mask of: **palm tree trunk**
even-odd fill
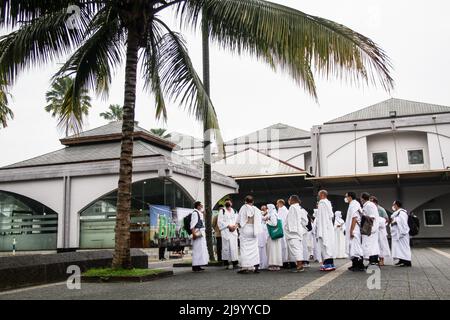
[[[212,183],[211,176],[212,178],[211,161],[211,135],[206,120],[208,115],[205,115],[204,125],[203,123],[204,131],[203,143],[204,157],[204,198],[205,216],[206,238],[210,261],[215,261],[213,246],[212,231]],[[203,84],[208,95],[210,95],[210,74],[209,51],[209,33],[207,23],[202,23],[202,34],[203,56]],[[205,15],[205,9],[202,14]]]
[[[118,186],[117,207],[117,216],[115,230],[115,249],[113,257],[112,268],[118,269],[119,268],[129,269],[133,266],[131,265],[130,246],[130,222],[131,200],[132,172],[133,150],[133,139],[135,112],[136,90],[137,67],[138,59],[138,34],[132,29],[128,29],[127,55],[125,75],[125,87],[121,150],[120,163],[120,173]]]

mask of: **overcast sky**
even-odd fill
[[[276,1],[308,13],[330,19],[343,24],[373,39],[388,53],[394,65],[395,91],[390,94],[373,88],[360,88],[335,80],[317,80],[320,105],[316,103],[286,75],[274,73],[265,65],[250,57],[240,57],[213,46],[211,54],[212,96],[219,118],[224,138],[228,140],[280,122],[308,130],[315,125],[392,97],[445,105],[450,105],[450,23],[448,19],[450,4],[449,0],[312,0],[306,1],[292,0]],[[44,111],[46,93],[50,84],[49,80],[57,68],[56,64],[32,70],[22,75],[12,91],[13,100],[10,106],[15,114],[15,118],[6,129],[0,129],[0,166],[23,160],[61,148],[59,141],[61,135],[56,128],[57,122]],[[146,129],[160,127],[201,137],[201,125],[188,116],[176,105],[169,105],[169,120],[166,124],[155,121],[153,98],[143,91],[141,82],[138,91],[136,120]],[[86,128],[93,128],[108,123],[99,117],[99,113],[105,111],[110,103],[123,104],[123,70],[119,70],[112,88],[110,97],[108,101],[94,100]],[[186,38],[193,61],[201,75],[201,39],[198,34],[186,33]]]

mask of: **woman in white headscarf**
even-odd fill
[[[269,235],[267,245],[267,251],[269,270],[272,271],[279,271],[283,265],[282,254],[282,247],[281,238],[277,239],[272,239]],[[277,226],[279,218],[276,208],[273,204],[268,204],[268,214],[265,219],[268,226]]]
[[[336,211],[335,214],[335,219],[334,224],[336,240],[336,258],[346,258],[345,241],[345,233],[344,235],[345,222],[342,218],[342,212],[340,211]]]

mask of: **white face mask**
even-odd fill
[[[397,211],[396,207],[392,206],[392,211],[395,211],[393,212]]]
[[[344,201],[345,203],[349,203],[347,196],[346,198],[345,196]]]

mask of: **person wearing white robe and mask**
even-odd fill
[[[259,274],[259,265],[260,261],[258,243],[258,236],[261,231],[261,211],[253,205],[254,201],[252,196],[247,196],[245,199],[245,204],[240,208],[238,222],[240,233],[239,237],[240,241],[240,262],[241,270],[237,272],[244,274],[253,271]]]
[[[379,266],[385,266],[385,258],[391,257],[391,253],[387,237],[387,231],[386,227],[389,219],[385,209],[381,207],[378,203],[378,199],[372,195],[369,200],[374,203],[377,207],[379,215],[378,220],[379,230],[378,234],[380,251],[379,258]]]
[[[399,260],[396,266],[403,267],[412,267],[411,259],[410,238],[409,232],[410,230],[408,223],[408,214],[406,210],[402,208],[402,203],[399,201],[395,201],[392,206],[392,209],[394,212],[391,217],[391,223],[392,253],[392,257]]]
[[[369,260],[369,265],[378,265],[379,261],[380,248],[379,245],[379,233],[378,219],[379,215],[377,206],[372,202],[370,200],[370,195],[367,193],[362,193],[360,199],[363,206],[362,210],[362,214],[369,218],[373,219],[373,224],[372,229],[370,235],[362,235],[362,243],[364,255],[364,258]]]
[[[306,226],[308,222],[307,212],[300,205],[300,199],[297,195],[293,195],[289,198],[289,202],[290,208],[286,220],[286,225],[284,226],[284,230],[287,243],[289,259],[291,261],[296,261],[296,268],[292,271],[297,272],[303,272],[304,270],[303,262],[304,258],[303,253],[303,245],[302,243],[303,237],[307,232]]]
[[[259,264],[259,270],[263,270],[267,269],[269,265],[268,264],[267,247],[269,236],[266,224],[266,220],[265,220],[268,215],[268,209],[266,205],[263,205],[261,208],[262,219],[261,220],[261,231],[258,235],[258,244],[260,261]]]
[[[288,212],[288,210],[285,205],[285,201],[283,199],[279,199],[278,201],[277,199],[277,207],[278,211],[277,211],[279,219],[283,220],[282,221],[283,226],[285,225]],[[285,267],[289,267],[288,254],[286,240],[284,235],[281,239],[282,260],[284,268]]]
[[[363,257],[364,255],[362,247],[361,238],[360,227],[361,217],[359,212],[361,209],[360,203],[356,199],[356,194],[353,192],[347,192],[345,196],[345,202],[349,204],[346,217],[346,253],[352,262],[352,266],[348,268],[351,271],[365,271],[364,262]]]
[[[272,271],[279,271],[281,266],[283,266],[282,253],[282,238],[276,239],[272,239],[269,235],[267,245],[267,251],[269,270]],[[268,214],[265,218],[266,224],[275,227],[279,224],[278,223],[279,217],[276,209],[273,204],[268,204]]]
[[[238,215],[232,207],[232,203],[231,199],[225,199],[225,207],[219,212],[217,224],[221,232],[222,242],[222,259],[227,269],[231,268],[236,269],[238,268],[238,261],[239,257],[238,250],[238,240],[237,225]]]
[[[192,245],[192,270],[195,272],[204,271],[204,269],[200,267],[208,265],[209,259],[205,234],[205,227],[203,215],[203,206],[200,201],[194,202],[194,212],[192,213],[190,226],[193,238]]]
[[[334,223],[336,242],[336,258],[340,259],[345,258],[346,258],[345,247],[345,237],[344,232],[345,226],[345,222],[342,218],[342,212],[340,211],[336,211],[335,214],[335,219]]]
[[[320,247],[321,259],[323,263],[320,268],[321,271],[333,271],[337,269],[334,264],[334,260],[336,256],[335,240],[335,236],[334,227],[332,222],[334,215],[331,203],[327,198],[328,194],[327,190],[321,190],[318,194],[319,199],[317,215],[316,220],[316,224],[317,232],[316,236]]]

